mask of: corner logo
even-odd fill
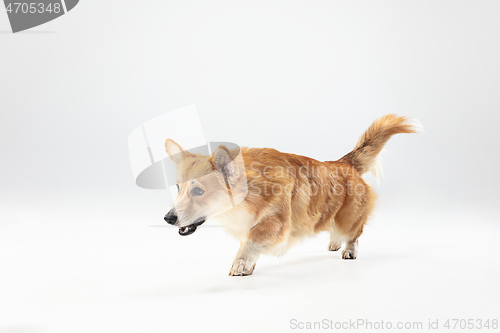
[[[76,6],[79,0],[34,0],[30,1],[10,0],[4,0],[4,2],[6,9],[13,33],[29,29],[36,26],[43,24],[67,13]]]

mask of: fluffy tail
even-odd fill
[[[358,140],[353,150],[349,153],[342,157],[339,161],[351,164],[361,174],[371,171],[377,177],[377,157],[388,140],[394,135],[400,133],[416,133],[421,129],[421,125],[416,121],[403,116],[399,117],[394,114],[387,114],[374,122],[363,134]]]

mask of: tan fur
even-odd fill
[[[343,259],[356,259],[358,239],[374,207],[377,196],[363,179],[361,175],[373,167],[377,156],[391,136],[398,133],[415,133],[416,129],[407,118],[389,114],[375,121],[361,137],[352,151],[337,161],[321,162],[308,157],[285,153],[273,149],[243,148],[231,151],[222,145],[210,157],[185,152],[169,138],[166,143],[167,152],[177,164],[177,175],[181,190],[174,204],[187,224],[202,215],[217,221],[232,235],[240,240],[241,244],[229,275],[248,275],[252,273],[259,254],[283,254],[292,244],[323,231],[331,232],[329,250],[336,251],[345,243],[345,248],[342,255]],[[204,195],[195,198],[189,194],[194,185],[205,189]],[[238,197],[243,201],[233,208],[227,199],[228,189],[233,197]]]
[[[391,136],[400,133],[416,133],[418,130],[418,125],[413,122],[409,119],[403,116],[399,117],[394,114],[388,114],[375,121],[359,139],[352,151],[344,156],[339,161],[352,164],[358,172],[362,174],[372,170],[376,163],[377,156]]]

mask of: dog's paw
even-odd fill
[[[342,252],[342,259],[346,259],[351,260],[356,259],[357,255],[358,249],[357,241],[353,242],[349,242],[348,245],[347,243],[345,248]]]
[[[355,251],[346,249],[347,250],[342,251],[342,259],[348,259],[346,260],[352,259],[356,259],[356,253]]]
[[[256,264],[249,261],[245,259],[240,258],[235,260],[229,273],[229,276],[245,276],[250,275],[252,274]]]
[[[331,242],[328,247],[328,250],[331,251],[337,251],[341,248],[341,244],[340,246],[339,244],[335,242]]]

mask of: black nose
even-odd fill
[[[176,214],[172,212],[172,210],[165,215],[164,220],[168,223],[174,225],[177,221],[177,215],[174,215]]]

